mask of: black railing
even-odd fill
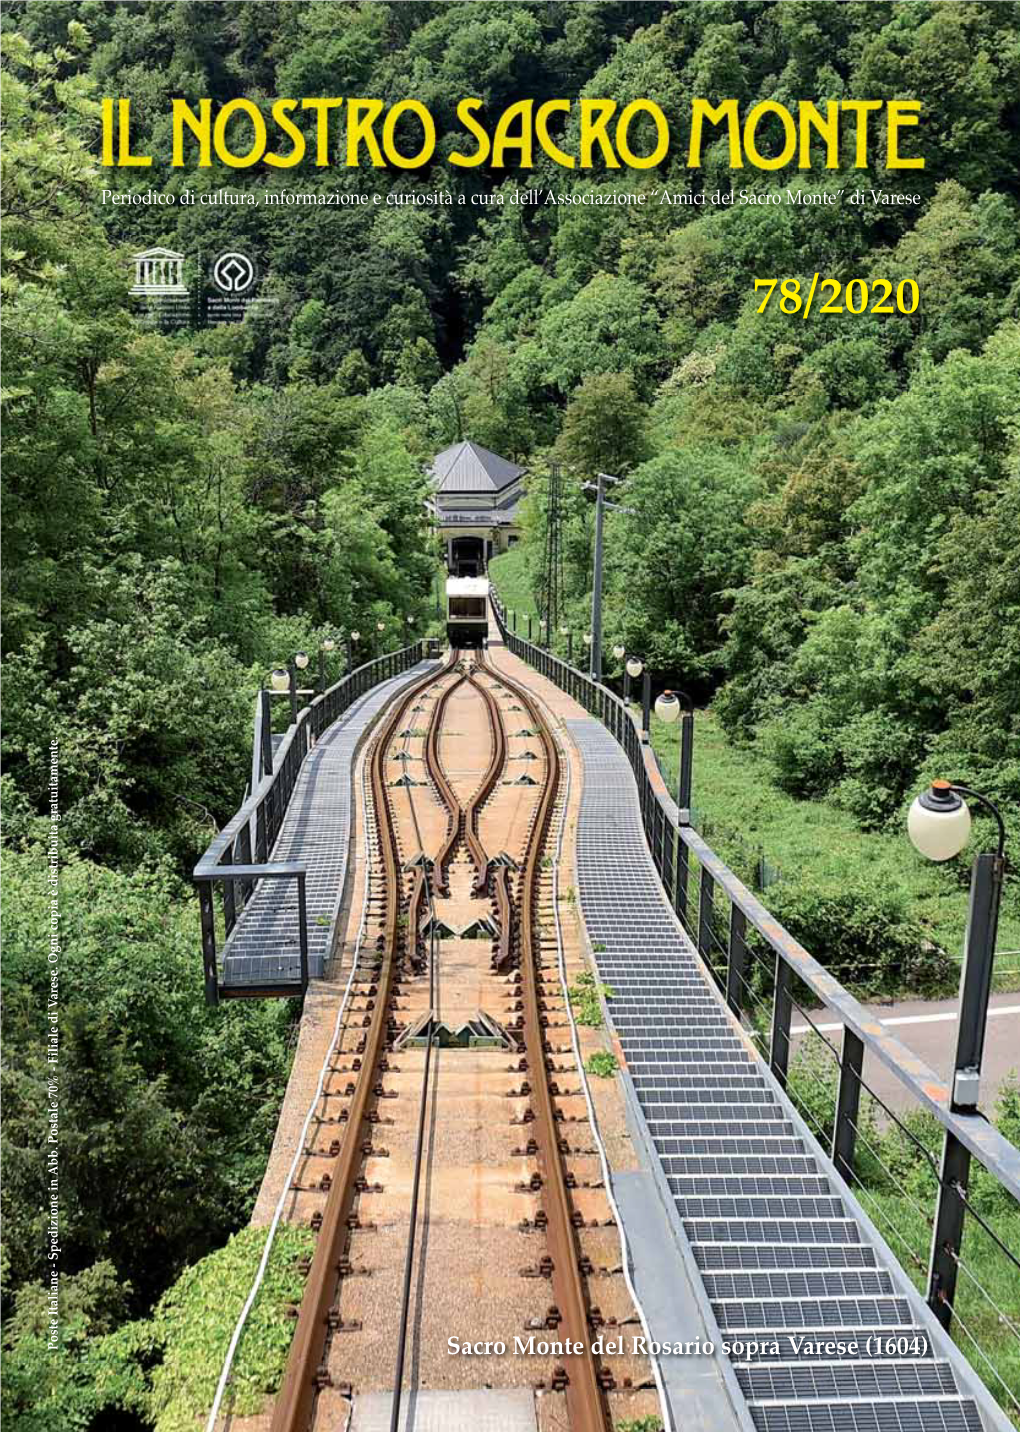
[[[868,1193],[856,1165],[862,1091],[909,1140],[917,1138],[863,1078],[865,1052],[876,1058],[906,1089],[916,1107],[933,1116],[941,1127],[942,1154],[925,1149],[925,1160],[934,1174],[934,1209],[926,1217],[930,1242],[925,1261],[911,1260],[924,1273],[929,1304],[943,1326],[948,1328],[953,1311],[957,1269],[968,1272],[959,1255],[965,1212],[982,1222],[967,1195],[971,1156],[1015,1199],[1020,1199],[1020,1152],[982,1116],[961,1114],[950,1109],[950,1091],[942,1079],[880,1023],[791,936],[690,825],[682,824],[648,739],[647,720],[634,716],[618,696],[547,650],[509,631],[502,602],[493,590],[492,605],[506,646],[603,722],[620,744],[634,772],[646,840],[666,896],[728,1006],[742,1021],[778,1082],[788,1090],[792,1014],[795,1009],[826,1047],[835,1075],[834,1107],[825,1127],[811,1119],[839,1175],[859,1193]],[[839,1047],[815,1027],[818,1006],[825,1006],[844,1027]],[[1004,1253],[1020,1279],[1020,1260],[1006,1248]],[[1020,1403],[1007,1385],[1007,1402],[1020,1412]]]
[[[297,880],[297,910],[302,993],[308,986],[308,948],[304,866],[292,863],[270,862],[303,762],[316,741],[364,692],[414,666],[426,653],[427,642],[421,641],[363,664],[312,700],[287,729],[274,756],[272,771],[265,774],[234,816],[210,844],[192,872],[199,898],[206,999],[216,1003],[220,992],[217,949],[217,914],[214,891],[219,886],[222,896],[222,924],[224,939],[228,939],[261,878]],[[267,720],[263,704],[256,714],[256,744]]]

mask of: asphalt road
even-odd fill
[[[908,1001],[866,1006],[875,1017],[894,1031],[897,1038],[917,1055],[948,1083],[953,1066],[956,1041],[957,999],[941,1001]],[[1020,1072],[1020,993],[992,994],[987,1025],[982,1068],[981,1107],[989,1116],[993,1116],[997,1093],[1010,1072]],[[915,1102],[900,1081],[876,1057],[865,1055],[864,1079],[881,1101],[897,1111],[913,1107]],[[826,1019],[826,1010],[814,1022],[838,1048],[842,1025]],[[808,1027],[794,1010],[793,1051],[803,1042]]]

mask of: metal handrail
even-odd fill
[[[789,977],[800,980],[825,1005],[832,1009],[865,1049],[870,1050],[899,1081],[1014,1197],[1020,1199],[1020,1151],[982,1116],[957,1113],[950,1108],[950,1089],[938,1075],[882,1025],[780,924],[692,827],[678,824],[677,807],[667,789],[653,752],[641,737],[636,720],[616,694],[560,658],[509,631],[503,606],[496,592],[489,593],[503,637],[510,649],[603,720],[629,757],[637,782],[645,832],[660,878],[668,865],[666,834],[672,834],[672,853],[695,857],[712,886],[720,886],[745,927],[749,925],[763,937],[777,958],[778,1032],[789,1035]],[[784,1082],[785,1068],[774,1067],[773,1072]],[[676,907],[671,878],[666,889]],[[705,960],[707,952],[698,938],[699,953]],[[697,927],[700,933],[703,918],[699,909]],[[682,900],[686,911],[686,876]],[[844,1064],[853,1073],[852,1060]]]
[[[214,1004],[220,996],[212,889],[222,882],[225,932],[228,940],[240,914],[261,878],[295,878],[298,883],[298,917],[301,942],[301,992],[308,984],[307,915],[305,897],[306,866],[297,862],[274,863],[270,859],[304,760],[326,729],[366,691],[412,666],[425,655],[426,642],[422,638],[412,644],[364,663],[317,696],[302,709],[286,731],[273,758],[273,770],[263,775],[236,813],[210,843],[194,867],[192,877],[199,893],[206,999]],[[258,741],[263,712],[254,723]]]

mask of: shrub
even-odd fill
[[[590,1073],[601,1078],[611,1077],[616,1071],[618,1067],[616,1056],[610,1051],[600,1050],[591,1054],[585,1064],[585,1069]]]
[[[931,941],[923,925],[908,915],[897,893],[857,883],[851,888],[827,887],[802,878],[796,884],[783,881],[768,890],[771,912],[837,980],[866,995],[902,991],[917,995],[932,996],[953,992],[958,982],[958,966],[942,949]]]
[[[578,976],[575,984],[569,988],[568,993],[571,1005],[576,1014],[577,1023],[589,1027],[599,1027],[602,1023],[600,997],[608,1000],[613,998],[613,991],[609,986],[597,984],[593,974],[586,972]]]

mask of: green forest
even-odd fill
[[[2,18],[4,900],[6,920],[3,1314],[5,1413],[13,1430],[177,1427],[170,1370],[186,1362],[181,1328],[196,1265],[248,1222],[286,1082],[297,1010],[284,1001],[204,1007],[197,907],[187,874],[245,792],[254,694],[272,666],[358,627],[394,648],[433,621],[437,547],[424,518],[427,462],[445,445],[467,437],[529,468],[524,541],[505,572],[525,603],[541,602],[548,470],[563,469],[565,625],[588,626],[593,516],[581,483],[600,469],[624,476],[625,508],[606,522],[606,642],[642,654],[657,683],[688,689],[719,737],[777,797],[836,811],[845,844],[898,831],[916,789],[937,774],[963,779],[1002,804],[1020,857],[1020,12],[1014,3],[414,3],[8,2]],[[425,170],[170,168],[170,100],[322,94],[421,99],[441,129],[436,158]],[[687,119],[693,99],[919,98],[924,171],[886,174],[877,142],[871,170],[732,171],[721,130],[699,171],[686,169]],[[543,158],[528,172],[450,167],[463,95],[494,116],[519,97],[651,97],[671,116],[675,141],[657,169],[567,172]],[[912,898],[874,864],[848,892],[779,882],[775,907],[820,958],[853,921],[832,962],[846,980],[864,949],[945,988],[948,938],[930,908],[948,892],[961,928],[967,874],[961,861]],[[45,1351],[45,960],[49,742],[61,758],[64,1341],[57,1359]],[[239,247],[257,263],[265,304],[238,323],[164,331],[141,325],[130,291],[130,253],[156,244],[196,257]],[[759,314],[754,280],[915,280],[921,300],[914,314]],[[378,207],[101,204],[100,191],[218,194],[294,188],[383,197]],[[156,157],[145,170],[99,167],[101,98],[131,96],[134,148]],[[918,206],[803,202],[852,188],[918,193]],[[783,202],[656,203],[664,189],[692,200],[720,190]],[[572,196],[573,203],[517,202],[524,188]],[[642,205],[595,205],[591,199],[627,191]],[[413,203],[442,189],[454,203]]]

